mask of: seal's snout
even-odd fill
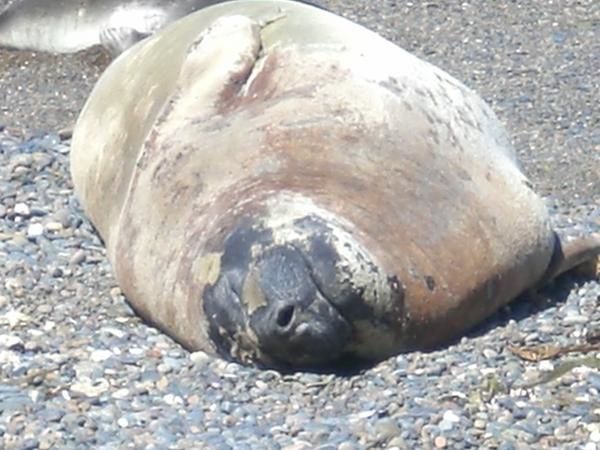
[[[396,278],[388,274],[351,230],[352,224],[306,200],[291,197],[276,202],[260,218],[241,218],[216,248],[222,247],[217,276],[203,291],[203,306],[208,322],[211,341],[220,354],[239,361],[277,367],[299,367],[303,368],[332,366],[342,359],[375,360],[389,354],[397,343],[396,334],[390,330],[402,327],[404,291]]]
[[[300,250],[288,245],[272,247],[261,257],[246,284],[247,301],[253,304],[263,304],[251,314],[250,324],[256,335],[261,349],[275,359],[286,364],[311,366],[339,358],[348,344],[351,334],[351,327],[330,302],[320,292],[311,274],[311,270]],[[255,283],[257,289],[248,287]]]

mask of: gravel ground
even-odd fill
[[[61,141],[57,131],[70,126],[106,60],[98,51],[67,57],[1,51],[0,56],[0,272],[0,449],[136,448],[283,449],[440,448],[563,448],[600,449],[600,362],[595,353],[575,353],[539,362],[525,362],[509,350],[510,345],[570,345],[591,342],[600,334],[600,284],[580,278],[564,277],[533,298],[521,299],[462,340],[436,352],[400,355],[360,374],[287,374],[251,369],[185,351],[162,334],[145,325],[129,310],[110,272],[102,246],[74,199],[68,171],[68,141]],[[548,200],[558,226],[586,223],[581,229],[600,229],[600,129],[599,124],[600,4],[589,1],[534,2],[501,0],[485,7],[479,2],[322,1],[331,9],[366,25],[462,79],[487,99],[510,130],[527,172]]]

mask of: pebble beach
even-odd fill
[[[365,370],[346,373],[282,373],[239,366],[198,352],[191,354],[134,315],[115,282],[102,243],[74,197],[69,171],[69,133],[84,102],[110,59],[97,49],[73,55],[49,55],[0,49],[0,449],[278,449],[282,450],[423,449],[600,449],[600,283],[591,277],[574,274],[563,276],[538,292],[525,295],[461,339],[435,351],[399,355]],[[591,0],[548,2],[499,0],[494,2],[440,0],[422,2],[375,0],[368,2],[330,0],[317,3],[375,31],[458,78],[487,100],[509,131],[522,164],[538,192],[546,199],[556,227],[583,233],[600,229],[600,4]],[[535,359],[547,349],[556,349],[555,356]],[[10,2],[0,0],[0,11]]]

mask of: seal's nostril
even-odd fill
[[[279,327],[284,328],[288,326],[291,322],[293,317],[294,311],[294,306],[289,305],[280,309],[277,313],[276,322]]]

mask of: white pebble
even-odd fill
[[[28,226],[27,231],[27,236],[28,238],[32,238],[37,237],[43,235],[44,231],[44,228],[42,224],[38,223],[33,223]]]
[[[137,357],[144,356],[145,352],[145,350],[141,348],[137,347],[132,347],[128,349],[130,355],[131,354],[133,356],[139,356]]]
[[[113,327],[103,327],[101,331],[102,331],[115,337],[119,339],[120,339],[124,338],[127,334],[127,333],[117,328]],[[133,354],[133,349],[129,349],[129,353]]]
[[[260,390],[265,390],[269,387],[267,383],[266,383],[261,380],[257,380],[255,383],[256,387]]]
[[[157,371],[162,374],[166,374],[172,372],[172,367],[169,366],[163,363],[159,363],[157,367]]]
[[[544,360],[539,362],[538,367],[539,370],[542,371],[548,372],[554,370],[554,365],[551,361],[547,360]]]
[[[90,354],[90,359],[94,362],[102,362],[110,358],[113,354],[111,351],[107,350],[95,350]]]
[[[14,213],[18,215],[25,216],[29,216],[30,214],[30,209],[27,204],[23,203],[16,203],[14,206]]]
[[[305,441],[299,440],[297,440],[292,443],[284,447],[283,446],[283,450],[305,450],[314,448],[311,444]]]
[[[445,411],[443,415],[443,420],[454,423],[458,423],[460,420],[460,418],[457,414],[450,410],[446,411]]]
[[[0,364],[4,365],[5,364],[9,364],[16,365],[20,364],[20,354],[14,352],[9,350],[0,350]]]
[[[591,433],[596,432],[600,432],[600,423],[591,423],[586,426],[587,430]],[[600,410],[596,410],[593,412],[597,414],[597,411],[600,411]]]
[[[195,364],[200,365],[204,365],[210,362],[212,359],[207,353],[200,351],[196,351],[198,352],[191,353],[189,357],[191,361]]]
[[[15,327],[20,324],[25,324],[27,323],[32,319],[27,315],[13,309],[0,316],[0,322],[7,322],[10,329]]]
[[[483,353],[484,357],[488,358],[494,358],[498,356],[498,354],[495,350],[487,348],[485,349],[484,349],[482,353]]]
[[[184,400],[180,397],[172,394],[167,394],[163,397],[165,402],[165,403],[170,406],[178,405],[182,405]]]
[[[590,441],[596,443],[600,443],[600,432],[596,430],[591,432],[589,437]]]
[[[473,422],[473,426],[478,429],[485,429],[487,424],[485,420],[479,419],[477,419]]]
[[[88,377],[81,377],[80,381],[73,383],[70,388],[70,391],[76,394],[84,395],[88,397],[97,397],[109,389],[109,385],[108,381],[102,378],[91,381]]]
[[[449,431],[453,429],[455,424],[459,422],[460,418],[452,411],[448,410],[448,411],[444,412],[442,419],[438,425],[441,431]]]
[[[575,315],[570,315],[564,318],[563,320],[563,324],[568,325],[584,325],[588,323],[590,318],[579,314],[573,314]]]
[[[120,427],[125,428],[129,426],[129,422],[128,421],[125,417],[120,417],[117,422]]]
[[[34,403],[38,401],[40,397],[40,392],[37,390],[31,390],[33,391],[29,391],[28,395],[29,397]]]
[[[16,347],[21,346],[23,345],[23,341],[17,336],[13,335],[0,335],[0,347],[2,347],[11,350],[15,348]]]
[[[348,417],[349,420],[353,422],[359,420],[363,420],[367,419],[376,414],[377,410],[365,410],[367,411],[362,411],[352,414]]]
[[[78,265],[84,262],[86,258],[86,254],[84,250],[79,249],[72,255],[69,261],[70,265]]]
[[[61,223],[57,222],[50,222],[46,224],[46,230],[50,231],[51,232],[57,232],[62,230],[63,229],[63,225]]]
[[[124,399],[128,397],[130,393],[129,389],[124,388],[120,388],[122,389],[119,389],[112,394],[112,397],[116,399]]]

